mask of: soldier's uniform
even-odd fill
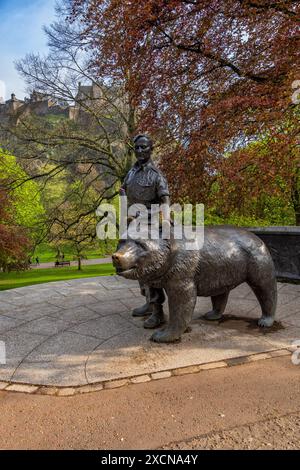
[[[169,196],[168,184],[165,178],[158,168],[154,164],[151,159],[143,165],[136,162],[127,174],[123,183],[122,188],[125,192],[128,199],[128,204],[130,205],[138,203],[143,203],[150,211],[151,207],[151,204],[160,204],[162,196]]]
[[[160,204],[162,196],[169,196],[168,184],[165,178],[158,168],[154,164],[150,158],[147,163],[143,164],[136,162],[126,176],[121,188],[120,195],[125,193],[128,199],[128,206],[139,203],[145,205],[149,212],[149,220],[150,218],[150,214],[151,204]],[[148,304],[157,304],[161,305],[164,301],[165,297],[163,289],[150,287],[140,284],[142,295],[146,296]]]

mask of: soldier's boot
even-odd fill
[[[151,315],[144,323],[144,328],[149,329],[153,329],[158,327],[165,323],[163,308],[162,304],[152,303],[150,305],[151,311]]]
[[[150,294],[149,287],[144,285],[140,281],[140,285],[141,295],[142,295],[147,298],[146,299],[146,303],[140,307],[137,307],[132,310],[132,316],[135,317],[143,317],[149,315],[151,315],[152,311],[150,307]]]
[[[132,316],[135,317],[142,317],[153,314],[152,313],[152,310],[148,301],[143,306],[134,308],[132,311]]]

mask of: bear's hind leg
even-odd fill
[[[258,321],[258,325],[261,327],[271,327],[274,322],[276,309],[277,299],[277,292],[276,279],[271,279],[264,283],[260,286],[254,285],[249,284],[256,296],[260,304],[262,312],[262,316]]]
[[[206,313],[203,317],[204,319],[212,321],[220,320],[222,317],[226,307],[228,299],[229,293],[230,292],[226,292],[226,293],[211,297],[212,302],[213,310]]]

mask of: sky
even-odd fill
[[[15,93],[18,99],[23,99],[26,94],[26,85],[20,77],[15,69],[14,62],[22,58],[28,53],[40,53],[42,54],[47,52],[47,41],[43,29],[43,25],[48,25],[54,20],[55,14],[55,6],[56,0],[0,0],[0,98],[9,99],[12,92]]]

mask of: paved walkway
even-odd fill
[[[82,265],[90,265],[105,264],[110,263],[112,262],[111,257],[107,257],[105,258],[82,260]],[[53,262],[41,263],[38,265],[34,264],[34,262],[31,266],[31,269],[43,269],[54,268],[55,266],[55,261],[51,261]],[[77,266],[79,262],[75,261],[70,261],[70,266]]]
[[[191,326],[192,330],[184,335],[181,342],[176,344],[156,344],[148,341],[152,332],[143,328],[143,320],[134,318],[130,314],[131,309],[143,303],[137,283],[114,276],[72,280],[67,282],[57,282],[20,288],[0,293],[0,341],[5,342],[7,358],[5,366],[0,364],[0,381],[17,383],[64,387],[79,386],[133,377],[138,381],[148,380],[150,376],[158,378],[170,375],[180,368],[213,363],[220,367],[225,365],[227,360],[291,347],[292,342],[300,338],[300,285],[278,284],[279,298],[277,313],[278,322],[270,330],[264,331],[257,328],[255,321],[260,315],[259,305],[247,285],[242,285],[232,291],[226,311],[226,320],[220,323],[210,323],[198,318],[211,308],[210,298],[199,298]]]

